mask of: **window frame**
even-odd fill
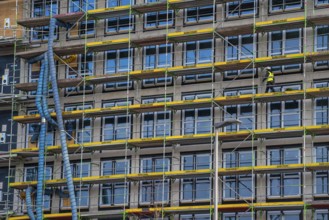
[[[122,140],[131,139],[132,137],[132,133],[133,127],[132,118],[133,120],[132,114],[129,114],[128,117],[126,116],[128,115],[122,115],[106,116],[102,117],[102,141],[107,141]],[[125,126],[128,130],[128,134],[126,138],[120,139],[116,138],[118,136],[115,134],[117,130],[119,117],[123,117],[123,116],[127,118],[128,118],[128,120],[127,126]],[[103,108],[108,108],[112,107],[123,106],[132,105],[132,100],[129,100],[127,104],[127,100],[113,100],[115,101],[104,102],[103,104]],[[107,130],[105,124],[106,126],[106,119],[108,119],[109,118],[114,118],[113,135],[115,138],[111,139],[106,139],[105,136],[105,131]]]
[[[108,75],[122,73],[128,73],[133,70],[134,66],[134,48],[130,48],[130,52],[129,53],[129,49],[124,49],[110,50],[104,52],[104,75]],[[130,80],[128,84],[126,81],[121,82],[107,83],[106,82],[103,86],[103,90],[106,91],[120,90],[130,88],[134,87],[133,86],[133,82]],[[113,51],[116,55],[115,60],[115,67],[116,70],[114,72],[108,71],[108,60],[114,60],[114,59],[108,59],[109,53]],[[127,50],[128,54],[127,59],[128,59],[127,68],[123,70],[120,69],[120,60],[123,59],[120,55],[124,50]]]
[[[90,20],[88,21],[81,21],[75,24],[74,25],[67,34],[67,38],[70,39],[80,39],[86,36],[88,37],[92,37],[95,36],[96,32],[96,23],[94,20]],[[72,1],[76,1],[74,0],[69,0],[67,1],[68,7],[67,6],[68,13],[84,12],[83,6],[85,0],[78,0],[79,2],[78,10],[76,11],[73,10]],[[86,0],[88,1],[88,5],[90,5],[89,1],[93,1],[92,7],[90,8],[86,6],[85,9],[88,10],[96,9],[97,4],[97,0]],[[72,35],[72,31],[77,32],[77,34]],[[88,24],[92,26],[92,28],[88,28]],[[85,33],[84,34],[85,30],[87,30],[87,32],[92,32],[90,33]],[[87,28],[84,27],[86,24]]]
[[[272,218],[269,216],[274,215],[280,215],[279,220],[289,220],[290,218],[289,219],[289,213],[290,215],[293,214],[298,214],[299,216],[299,220],[303,219],[301,218],[302,216],[302,212],[299,210],[292,210],[290,211],[268,211],[266,216],[268,217],[266,218],[270,220]],[[287,214],[288,216],[286,216]]]
[[[252,199],[255,195],[256,191],[251,189],[250,196],[242,196],[240,192],[240,186],[241,182],[245,182],[247,181],[251,182],[251,183],[255,181],[256,176],[249,174],[245,174],[243,175],[231,175],[223,176],[223,188],[222,193],[223,193],[222,197],[223,201],[236,201]],[[246,167],[246,166],[241,165],[241,155],[244,154],[251,154],[251,159],[250,163],[252,163],[248,166],[253,166],[253,163],[256,165],[257,160],[255,159],[256,155],[254,151],[246,149],[242,149],[244,150],[234,151],[225,151],[222,153],[223,159],[223,168],[229,168]],[[235,165],[232,167],[231,166],[227,166],[227,162],[226,155],[231,155],[233,154],[234,155]],[[228,189],[230,193],[229,195],[233,194],[232,193],[232,185],[229,183],[233,183],[234,189],[233,196],[228,196],[226,193],[226,187],[229,185]],[[255,161],[254,162],[252,160],[254,157]]]
[[[267,103],[267,128],[281,128],[297,126],[301,126],[302,124],[302,119],[301,114],[303,110],[302,100],[289,100],[287,101],[279,101],[271,102]],[[284,124],[285,122],[284,118],[288,115],[297,115],[297,113],[295,112],[285,113],[286,107],[285,109],[286,102],[297,102],[299,107],[298,114],[298,119],[299,117],[298,124],[296,125],[286,125]],[[302,86],[299,84],[293,84],[289,85],[278,85],[273,88],[277,89],[279,86],[281,93],[283,90],[283,92],[287,90],[287,89],[296,90],[301,90]],[[279,113],[271,113],[271,105],[277,104],[275,103],[280,103],[281,108]],[[280,125],[279,127],[271,126],[272,121],[272,117],[274,117],[275,116],[279,116],[280,118]],[[297,89],[291,89],[295,87]]]
[[[169,203],[171,199],[171,195],[170,191],[171,187],[170,180],[166,179],[167,180],[148,180],[140,181],[139,184],[139,204],[143,206],[144,205],[150,205],[165,204],[169,204]],[[163,169],[163,171],[170,171],[171,169],[171,158],[168,154],[164,157],[158,157],[155,155],[151,156],[145,156],[140,158],[140,173],[150,173],[148,172],[150,171],[144,172],[143,169],[144,171],[143,162],[145,160],[151,160],[152,164],[152,169],[150,172],[157,172],[156,164],[156,160],[163,160],[163,159],[167,160],[168,165],[168,169]],[[157,187],[159,183],[162,185],[168,186],[167,190],[167,200],[165,201],[155,201],[156,196],[157,196],[155,192]],[[150,202],[147,202],[143,201],[143,187],[146,186],[151,187],[151,197],[152,197]]]
[[[157,136],[157,127],[163,125],[166,130],[163,131],[165,135],[165,136],[170,136],[172,133],[172,128],[173,124],[172,119],[173,115],[171,110],[166,110],[168,111],[158,111],[152,112],[142,113],[141,122],[141,135],[140,133],[141,138],[147,138],[163,137],[164,135]],[[169,96],[165,98],[163,97],[148,97],[142,98],[142,104],[147,104],[163,102],[168,102],[172,101],[172,98],[173,97]],[[145,130],[145,127],[151,127],[149,126],[145,126],[147,125],[145,122],[145,117],[148,115],[153,115],[153,122],[152,127],[153,135],[150,137],[147,135],[145,137],[144,133],[149,134]],[[158,116],[162,114],[166,116],[164,118],[166,122],[162,123],[164,124],[158,122]],[[167,119],[166,114],[170,114],[168,118]],[[169,124],[169,128],[165,125]],[[168,129],[168,135],[166,133]]]
[[[73,141],[79,143],[91,143],[93,140],[93,133],[94,133],[93,129],[93,125],[94,121],[93,118],[89,117],[91,118],[70,119],[64,121],[65,127],[67,123],[73,123],[75,124],[72,130],[72,131],[76,133],[72,135],[73,137]],[[64,109],[66,111],[85,110],[94,108],[93,107],[93,105],[88,103],[86,104],[76,104],[65,106]],[[85,142],[84,140],[81,141],[79,137],[80,132],[81,134],[84,132],[90,132],[90,137],[89,141]],[[84,127],[80,129],[80,120],[89,121],[90,125],[90,129],[85,129],[85,127]],[[83,126],[87,126],[85,124],[85,122],[81,122],[82,127]],[[85,138],[85,135],[83,135],[83,138]],[[75,130],[74,128],[75,126]]]
[[[51,127],[52,126],[47,124],[46,137],[47,137],[46,142],[46,146],[52,146],[54,145],[56,140],[55,139],[56,130]],[[37,143],[30,143],[30,139],[33,135],[32,133],[31,135],[29,131],[30,127],[37,125],[39,126],[41,124],[37,123],[30,123],[26,125],[26,131],[25,129],[26,135],[25,134],[26,140],[25,148],[30,148],[29,144],[39,146],[39,139]],[[27,111],[28,115],[33,115],[38,114],[38,110],[29,110]],[[51,136],[52,144],[47,144],[47,143],[49,140]],[[49,111],[50,112],[54,112],[54,109],[50,108]]]
[[[295,54],[302,53],[303,51],[303,28],[294,28],[296,29],[292,29],[279,31],[268,32],[268,56],[282,56],[291,54]],[[299,36],[298,39],[299,49],[295,49],[290,52],[286,50],[287,37],[287,33],[291,32],[295,32],[293,31],[297,31]],[[291,65],[286,65],[276,66],[279,67],[279,70],[275,70],[272,66],[272,71],[275,73],[292,73],[299,72],[303,69],[301,64],[289,64]],[[273,51],[272,45],[274,41],[272,40],[273,36],[273,34],[277,34],[275,33],[279,33],[283,36],[280,40],[281,45],[280,52],[274,52],[276,53],[271,52]]]
[[[282,173],[278,173],[266,174],[267,176],[267,198],[271,199],[292,198],[299,198],[303,195],[302,190],[303,192],[301,185],[302,183],[301,172],[284,172]],[[289,151],[298,150],[298,162],[297,164],[301,164],[303,160],[301,152],[301,147],[293,146],[295,147],[284,148],[286,147],[278,148],[271,148],[267,149],[266,156],[267,154],[267,163],[268,165],[272,165],[271,158],[270,156],[272,151],[278,151],[280,160],[279,164],[275,164],[278,165],[284,165],[289,164],[291,163],[285,163],[285,157],[284,157],[287,150]],[[285,179],[294,179],[298,179],[298,194],[294,195],[286,195],[285,192],[285,185],[284,183]],[[272,187],[271,180],[275,180],[274,179],[278,180],[280,183],[280,187],[279,194],[281,195],[271,195],[271,191]],[[296,163],[292,163],[292,164],[296,164]]]
[[[243,2],[236,1],[228,2],[225,5],[225,18],[228,19],[241,19],[246,17],[250,17],[254,15],[254,14],[258,15],[259,11],[258,2],[258,0],[253,0],[253,8],[249,10],[254,12],[250,13],[251,14],[243,14],[243,11],[245,10],[241,10],[241,8],[244,9],[243,3],[244,0],[241,1]],[[236,3],[237,2],[238,4],[238,15],[230,15],[229,10],[230,4]],[[256,6],[256,13],[255,11],[254,6]]]
[[[100,187],[99,194],[99,206],[100,208],[119,207],[128,205],[130,200],[130,184],[129,182],[125,183],[119,182],[121,183],[106,183],[106,185],[110,185],[108,186],[104,186],[105,184],[100,184],[99,189]],[[101,168],[100,172],[101,176],[115,175],[119,175],[122,174],[117,172],[116,168],[113,168],[113,163],[112,166],[112,172],[113,173],[104,175],[104,164],[110,162],[112,163],[115,162],[115,167],[118,162],[123,162],[128,168],[129,169],[125,169],[126,174],[129,174],[131,169],[130,164],[130,159],[120,158],[112,158],[110,159],[106,159],[101,161]],[[126,201],[123,201],[123,203],[115,203],[115,192],[116,186],[120,186],[117,188],[123,188],[124,191],[126,188]],[[110,200],[111,200],[110,204],[103,204],[103,189],[109,189],[112,191]]]
[[[312,124],[317,125],[321,125],[328,124],[329,120],[328,121],[329,112],[329,98],[323,97],[316,97],[318,98],[314,98],[313,115],[313,119],[314,123]],[[314,88],[318,88],[329,87],[329,82],[327,81],[320,81],[318,82],[314,82]],[[321,100],[319,101],[323,100],[327,102],[327,104],[326,108],[321,108],[319,111],[317,108],[317,101]],[[324,117],[322,116],[321,119],[322,123],[318,123],[318,118],[317,114],[320,113],[323,115],[326,114],[327,116],[328,117]],[[327,121],[325,121],[326,119]],[[322,86],[323,85],[325,86]]]
[[[329,50],[329,29],[329,25],[318,25],[320,26],[316,26],[314,30],[314,51],[318,52],[319,51],[325,51]],[[319,70],[328,69],[329,67],[329,61],[319,61],[314,63],[314,70]],[[324,39],[326,36],[327,40],[327,45],[323,47],[323,46],[319,48],[319,44],[318,40],[319,36],[322,36]],[[328,31],[327,33],[323,35],[319,35],[318,31],[321,27],[322,28],[328,29]],[[328,5],[329,7],[329,2]]]
[[[130,32],[135,30],[135,15],[130,15],[132,16],[127,15],[129,16],[121,16],[105,19],[105,34],[110,34],[108,35],[117,34],[126,33],[130,31]],[[106,9],[107,8],[130,5],[130,4],[124,4],[122,1],[124,0],[116,0],[117,4],[116,2],[115,6],[110,5],[110,1],[112,0],[106,0],[105,5]],[[127,30],[119,30],[120,28],[120,19],[125,18],[123,17],[128,17],[128,20],[131,19],[129,22]],[[111,19],[116,20],[117,25],[116,26],[116,31],[109,31],[109,20]],[[130,2],[132,3],[131,5],[135,5],[135,0],[131,0]],[[130,28],[129,25],[129,24],[131,24]]]
[[[292,11],[301,10],[304,8],[304,4],[302,0],[300,0],[300,2],[299,7],[288,9],[286,9],[286,5],[287,5],[285,1],[287,0],[282,0],[282,9],[280,10],[273,10],[273,0],[270,0],[269,5],[269,14],[283,13]]]
[[[216,6],[214,10],[213,5],[207,5],[205,6],[193,7],[185,8],[184,11],[184,24],[187,25],[201,24],[204,23],[213,22],[214,18],[216,20]],[[200,20],[200,10],[202,10],[202,8],[211,8],[212,10],[212,12],[210,16],[211,18],[206,19],[202,20]],[[196,14],[195,17],[196,17],[195,21],[188,21],[188,10],[191,10],[194,9],[196,10]],[[214,11],[215,13],[213,13]],[[207,17],[209,17],[208,15]]]
[[[38,172],[38,168],[37,164],[36,166],[27,165],[25,166],[24,167],[24,174],[23,176],[24,182],[35,181],[37,181]],[[44,191],[43,198],[43,205],[42,209],[45,211],[50,211],[52,207],[52,195],[47,195]],[[45,166],[45,180],[52,180],[53,178],[53,165],[49,165],[51,164]],[[29,169],[33,169],[35,177],[31,180],[28,180],[27,175],[27,170]],[[32,208],[35,209],[36,209],[36,204],[35,206],[36,200],[34,200],[36,199],[32,200],[33,204],[34,204]],[[50,171],[50,175],[48,177],[47,172]],[[50,187],[46,187],[44,190],[48,190],[46,189]],[[24,204],[25,206],[26,208],[26,204]],[[48,199],[45,198],[48,197]],[[45,206],[48,205],[50,206]]]
[[[207,39],[205,40],[201,40],[185,42],[183,48],[183,65],[186,66],[194,66],[198,64],[210,63],[214,62],[215,43],[215,41],[211,39]],[[213,74],[211,73],[202,73],[204,74],[200,74],[184,76],[182,82],[185,83],[193,83],[209,81],[213,78]],[[205,60],[205,61],[200,60],[200,54],[201,50],[205,50],[206,49],[201,49],[200,46],[201,43],[210,43],[211,45],[210,49],[208,47],[207,50],[212,50],[211,51],[211,56],[209,60]],[[187,62],[188,58],[187,57],[188,48],[188,44],[195,44],[195,53],[194,62]]]
[[[87,184],[83,184],[79,185],[75,185],[74,187],[77,206],[78,208],[83,209],[88,209],[90,205],[90,186]],[[72,177],[74,178],[78,178],[87,177],[91,176],[92,167],[92,163],[89,161],[85,161],[81,162],[79,161],[75,161],[70,164],[71,166]],[[79,168],[77,167],[82,165],[83,166],[87,164],[88,166],[88,172],[87,176],[83,175],[83,172],[81,172],[82,176],[80,176],[80,173],[77,175],[74,174],[78,174],[74,171]],[[71,206],[70,205],[66,206],[64,204],[64,199],[67,199],[67,202],[70,202],[69,198],[60,198],[60,202],[61,206],[60,205],[60,210],[71,210]],[[88,195],[87,200],[87,205],[79,205],[79,200],[83,200],[80,198],[85,198],[82,193],[83,192],[87,192]],[[61,188],[62,192],[66,192],[69,190],[65,186]],[[62,164],[62,175],[64,179],[65,177],[65,171]]]
[[[187,178],[181,179],[180,184],[180,202],[183,203],[189,203],[206,202],[210,200],[211,198],[212,184],[210,176],[209,178]],[[188,157],[192,157],[193,163],[192,167],[193,166],[192,170],[198,170],[199,170],[197,162],[198,157],[208,157],[209,161],[208,168],[201,168],[204,169],[211,169],[212,162],[212,158],[210,154],[210,153],[203,152],[201,153],[185,154],[181,154],[180,161],[181,159],[181,170],[190,170],[192,169],[184,169],[184,158]],[[203,192],[205,193],[209,193],[208,198],[204,198],[198,199],[196,194],[197,190],[197,184],[200,183],[209,184],[209,187],[208,192]],[[192,199],[184,199],[184,184],[186,183],[191,183],[192,185]],[[208,165],[201,165],[202,167]],[[204,191],[206,190],[202,190],[200,191]]]
[[[230,131],[234,131],[251,130],[256,129],[257,123],[256,119],[254,115],[257,114],[257,105],[253,104],[252,103],[251,109],[252,107],[251,114],[249,115],[243,115],[241,109],[245,106],[249,107],[251,105],[249,104],[239,104],[235,105],[228,105],[224,106],[223,118],[226,120],[231,119],[230,115],[227,110],[229,108],[236,108],[236,119],[243,121],[243,119],[253,118],[254,119],[250,122],[255,124],[250,128],[249,129],[245,127],[246,123],[238,124],[230,126],[236,127],[236,129],[232,128],[231,129]],[[257,94],[257,89],[255,88],[244,88],[240,89],[230,89],[226,91],[224,89],[224,96],[226,97],[233,96],[237,96],[251,94]],[[229,126],[225,127],[224,128],[224,132],[228,131]],[[233,95],[227,95],[231,93]]]
[[[174,47],[172,43],[167,44],[153,45],[143,47],[143,70],[153,70],[161,68],[168,68],[173,66],[174,60]],[[171,77],[163,77],[161,78],[156,78],[144,79],[142,82],[142,86],[146,88],[151,87],[169,85],[173,83],[173,78]],[[166,53],[163,54],[169,54],[170,56],[170,60],[166,58],[165,63],[164,65],[159,65],[160,55],[160,48],[162,47],[166,48]],[[154,57],[154,64],[153,66],[149,65],[147,65],[147,57],[150,56]],[[147,55],[147,49],[151,48],[155,46],[155,53],[151,55]]]
[[[225,45],[224,60],[227,61],[235,61],[239,60],[252,59],[253,57],[253,52],[254,50],[257,54],[257,47],[258,36],[254,34],[246,34],[242,35],[238,35],[225,37]],[[234,79],[238,76],[240,78],[252,77],[252,76],[257,74],[257,69],[251,69],[253,68],[249,69],[239,70],[229,71],[225,71],[224,74],[224,78],[227,79]],[[249,54],[244,54],[243,52],[244,48],[246,48],[243,43],[243,40],[248,38],[252,38],[253,46],[252,44],[253,51],[251,51],[247,50],[251,53]],[[229,53],[230,49],[229,51],[230,46],[234,48],[234,52],[236,49],[236,57],[229,57],[228,51]],[[236,38],[237,38],[238,45],[235,45],[229,44],[229,40]],[[257,57],[256,53],[255,57]]]
[[[186,125],[187,124],[189,124],[189,122],[186,122],[185,116],[187,111],[194,111],[193,126],[193,133],[191,134],[204,134],[206,133],[202,133],[202,129],[200,132],[198,129],[198,123],[203,122],[208,122],[212,125],[209,126],[210,130],[209,132],[205,132],[207,133],[211,133],[213,129],[213,117],[214,109],[210,107],[208,108],[198,108],[186,109],[182,110],[181,117],[182,117],[181,126],[182,130],[181,128],[182,135],[188,135],[192,133],[188,133],[185,131]],[[212,98],[212,94],[210,93],[192,93],[188,94],[182,94],[182,100],[192,100],[207,98]],[[195,118],[199,118],[199,116],[198,112],[201,111],[206,111],[209,110],[210,112],[210,119],[208,120],[201,120],[201,121]],[[191,99],[187,97],[195,97]]]
[[[75,79],[80,77],[84,77],[93,76],[96,70],[95,66],[95,62],[96,58],[95,53],[89,53],[85,54],[79,54],[76,60],[77,64],[77,70],[75,69],[71,66],[66,65],[65,68],[65,73],[66,79]],[[68,95],[75,95],[85,93],[91,93],[95,90],[93,85],[79,85],[81,86],[71,87],[65,88],[65,94]],[[87,69],[86,65],[88,64],[88,66],[90,62],[92,66],[93,67]],[[89,60],[90,58],[91,56],[91,60]]]
[[[322,170],[314,172],[313,179],[313,183],[314,197],[325,197],[329,196],[329,186],[328,182],[329,178],[329,171],[327,170]],[[326,144],[318,144],[320,145],[316,145],[313,149],[313,161],[317,163],[328,162],[329,162],[329,146]],[[325,185],[321,187],[322,189],[326,188],[327,193],[323,193],[324,190],[322,190],[322,193],[318,193],[317,180],[319,176],[325,179],[326,178],[327,180]],[[317,151],[319,148],[323,148],[326,152],[326,157],[323,159],[327,159],[325,161],[322,159],[323,160],[319,160],[318,161],[317,156],[318,158]],[[322,155],[324,155],[323,153]]]

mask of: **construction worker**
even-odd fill
[[[266,91],[264,92],[268,93],[271,89],[271,92],[275,92],[274,87],[273,89],[275,82],[274,73],[272,72],[270,67],[266,67],[265,69],[267,73],[266,72],[266,76],[263,81],[266,81]]]

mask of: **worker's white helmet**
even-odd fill
[[[265,69],[266,70],[271,70],[271,68],[267,66]]]

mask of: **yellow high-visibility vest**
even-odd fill
[[[270,71],[268,71],[269,75],[268,74],[267,82],[274,82],[274,73]]]

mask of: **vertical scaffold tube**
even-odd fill
[[[32,199],[31,200],[32,187],[30,186],[28,186],[26,190],[26,205],[27,213],[30,219],[31,220],[35,220],[35,217],[33,212]]]
[[[54,61],[53,46],[55,27],[56,23],[56,19],[52,18],[50,20],[49,30],[48,49],[47,53],[48,53],[49,68],[52,86],[53,91],[53,95],[57,120],[58,128],[60,132],[60,137],[62,153],[63,158],[64,168],[65,177],[67,181],[67,186],[68,188],[71,207],[72,216],[72,220],[78,220],[76,201],[71,169],[70,164],[67,147],[66,138],[66,134],[64,128],[64,124],[62,114],[61,103],[60,103],[58,87],[57,88],[56,70]]]

